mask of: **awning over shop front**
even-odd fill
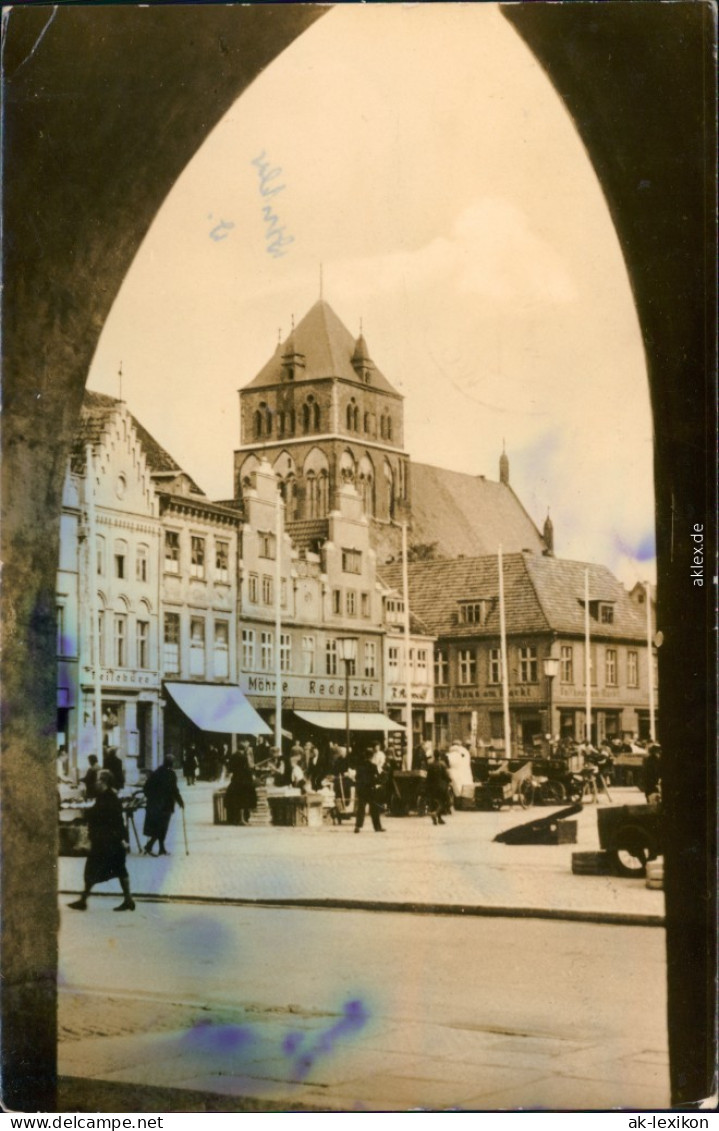
[[[237,686],[167,682],[165,688],[179,708],[198,728],[210,732],[230,734],[265,735],[272,733],[270,728],[261,718]]]
[[[349,712],[349,729],[353,732],[377,732],[404,731],[405,727],[379,712]],[[310,724],[328,730],[345,731],[347,723],[346,713],[339,711],[294,711],[297,717]]]

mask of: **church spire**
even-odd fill
[[[549,508],[548,508],[543,530],[543,539],[545,543],[547,556],[553,556],[554,552],[554,529],[550,517]]]
[[[509,485],[509,460],[506,453],[505,444],[503,439],[503,448],[499,463],[499,480],[501,484]]]

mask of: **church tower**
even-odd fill
[[[235,500],[241,502],[251,475],[265,457],[276,472],[286,504],[290,533],[292,524],[324,519],[335,507],[340,486],[352,483],[362,500],[364,512],[377,526],[401,520],[409,509],[409,458],[403,446],[403,398],[373,362],[362,329],[355,339],[325,300],[319,298],[251,382],[239,390],[241,430],[240,446],[234,455]]]

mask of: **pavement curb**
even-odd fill
[[[285,899],[222,897],[191,895],[165,895],[158,893],[133,892],[133,899],[142,901],[167,904],[178,903],[224,906],[303,909],[310,910],[346,910],[435,915],[451,915],[483,917],[525,918],[624,926],[665,927],[665,917],[660,915],[547,908],[515,907],[442,903],[421,903],[409,901],[381,901],[317,898]],[[93,898],[118,899],[117,893],[93,893]],[[80,894],[76,891],[62,890],[58,893],[63,896]]]

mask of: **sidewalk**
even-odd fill
[[[586,805],[578,817],[578,839],[576,845],[516,846],[492,843],[497,832],[553,812],[549,808],[509,809],[498,812],[459,811],[441,827],[434,827],[428,818],[384,818],[385,835],[377,836],[368,821],[360,837],[353,834],[352,822],[319,828],[213,826],[212,797],[216,783],[200,783],[184,790],[189,856],[184,853],[181,812],[174,815],[167,844],[172,855],[155,859],[138,855],[135,843],[128,863],[134,893],[140,897],[216,901],[302,903],[318,905],[495,914],[507,913],[656,925],[663,923],[664,893],[646,888],[643,879],[572,875],[572,852],[598,849],[596,805]],[[59,885],[61,893],[78,892],[82,886],[83,858],[60,858]],[[633,789],[618,789],[612,792],[614,804],[640,803],[643,796]],[[118,884],[112,883],[95,889],[115,892]],[[142,812],[136,822],[142,835]]]

